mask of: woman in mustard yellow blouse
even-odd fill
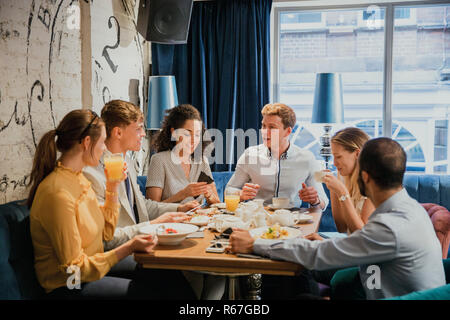
[[[96,166],[104,151],[106,134],[103,121],[93,112],[86,110],[74,110],[66,115],[55,130],[48,131],[40,141],[35,154],[31,176],[31,186],[28,202],[30,209],[30,226],[35,258],[35,267],[38,280],[50,297],[60,298],[67,297],[81,298],[90,297],[106,297],[110,298],[129,297],[133,293],[138,294],[140,298],[146,298],[144,290],[130,290],[133,280],[114,277],[105,277],[113,266],[126,257],[136,251],[151,252],[157,241],[150,236],[137,236],[121,246],[108,252],[103,251],[103,242],[112,239],[119,212],[117,189],[119,182],[106,181],[106,200],[103,206],[99,205],[95,194],[82,172],[83,166]],[[58,162],[57,151],[62,152]]]

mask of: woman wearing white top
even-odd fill
[[[197,182],[200,175],[203,172],[212,179],[212,175],[207,158],[203,155],[203,151],[207,144],[201,139],[205,130],[200,114],[196,108],[191,105],[183,104],[168,110],[163,122],[161,131],[156,139],[155,145],[158,153],[152,156],[148,171],[146,187],[146,197],[155,201],[174,203],[179,202],[187,202],[203,194],[209,204],[220,202],[214,182],[208,185],[206,182]]]
[[[349,127],[339,131],[331,138],[331,148],[334,160],[334,164],[338,172],[338,177],[330,174],[324,176],[323,180],[330,192],[332,213],[338,232],[345,232],[350,234],[357,230],[361,229],[367,222],[368,218],[375,209],[373,203],[367,198],[362,196],[357,182],[359,170],[357,160],[361,149],[365,142],[369,140],[369,136],[365,132],[358,128],[354,127]],[[306,237],[312,240],[323,239],[319,236],[315,234]]]
[[[161,131],[157,137],[155,144],[157,153],[152,156],[148,171],[146,187],[146,197],[155,201],[170,202],[188,202],[203,194],[209,204],[220,202],[214,182],[210,184],[203,182],[197,182],[202,171],[212,179],[212,175],[207,158],[202,154],[207,144],[201,139],[205,130],[199,111],[191,105],[183,104],[166,111],[166,115],[163,122]],[[201,272],[195,272],[183,271],[184,275],[190,283],[198,298],[209,300],[221,300],[225,289],[225,277],[205,274]]]
[[[341,233],[346,233],[350,234],[364,227],[375,208],[371,200],[361,195],[358,183],[359,166],[357,160],[360,152],[364,144],[369,140],[369,136],[365,132],[358,128],[354,127],[349,127],[339,131],[331,138],[331,148],[334,160],[334,164],[337,169],[338,173],[337,177],[331,174],[324,176],[323,180],[330,192],[332,213],[337,229]],[[341,269],[333,269],[321,271],[314,270],[310,273],[317,282],[331,286],[331,280],[336,272]],[[324,240],[316,232],[305,237],[310,240]]]

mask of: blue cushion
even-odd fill
[[[22,201],[15,201],[0,205],[0,299],[28,299],[39,298],[44,294],[44,290],[40,286],[36,278],[34,267],[34,256],[29,225],[29,211]]]
[[[450,209],[450,175],[423,174],[411,173],[407,173],[404,178],[403,184],[409,195],[421,203],[435,203]]]

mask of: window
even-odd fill
[[[430,173],[450,173],[449,123],[450,117],[450,24],[450,5],[427,5],[403,6],[395,4],[349,8],[326,7],[322,10],[301,7],[294,9],[275,8],[275,36],[276,52],[273,100],[285,103],[296,111],[298,127],[290,138],[295,144],[312,151],[320,159],[320,137],[323,133],[323,126],[311,124],[312,110],[316,72],[337,72],[342,74],[345,125],[334,125],[333,131],[348,126],[359,126],[372,137],[382,136],[386,130],[383,126],[383,113],[387,114],[386,125],[392,131],[386,134],[400,143],[408,155],[407,171],[420,171]],[[392,61],[392,83],[386,83],[384,67],[387,61]],[[392,33],[392,60],[385,49],[386,37]],[[392,93],[392,103],[384,100],[383,91]],[[301,23],[309,24],[308,28],[292,27]],[[385,20],[388,16],[394,17],[390,24]],[[392,25],[392,31],[385,30],[385,25]]]
[[[281,25],[284,32],[295,31],[300,31],[310,29],[323,28],[325,27],[324,18],[324,14],[321,12],[317,12],[311,11],[313,12],[287,12],[283,13],[280,17],[281,21]]]
[[[369,26],[376,27],[377,25],[382,26],[385,18],[385,10],[381,10],[378,6],[373,5],[366,8],[359,16],[358,26],[365,27]],[[395,25],[396,26],[416,25],[416,8],[397,8],[394,13]]]
[[[410,161],[416,163],[417,167],[422,166],[427,172],[448,172],[448,122],[450,111],[450,80],[444,75],[450,66],[450,30],[446,27],[450,22],[450,6],[424,6],[415,8],[417,24],[407,27],[395,24],[393,39],[393,86],[392,105],[393,121],[408,127],[417,140],[417,145],[407,147],[412,154],[408,154]],[[413,8],[396,7],[395,12],[395,22],[400,13]],[[423,149],[423,157],[421,158],[415,153],[419,147]]]

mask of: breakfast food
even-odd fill
[[[206,215],[211,216],[219,212],[218,208],[210,208],[206,209],[198,209],[195,213],[198,215]]]
[[[189,222],[193,224],[206,224],[208,223],[210,218],[208,216],[200,215],[195,215],[190,218]]]
[[[267,231],[263,233],[260,237],[263,239],[285,239],[289,236],[289,232],[285,229],[281,227],[280,226],[279,224],[275,224],[267,229]]]
[[[224,203],[214,203],[216,204],[212,204],[211,207],[214,208],[222,209],[226,209],[226,204]]]

